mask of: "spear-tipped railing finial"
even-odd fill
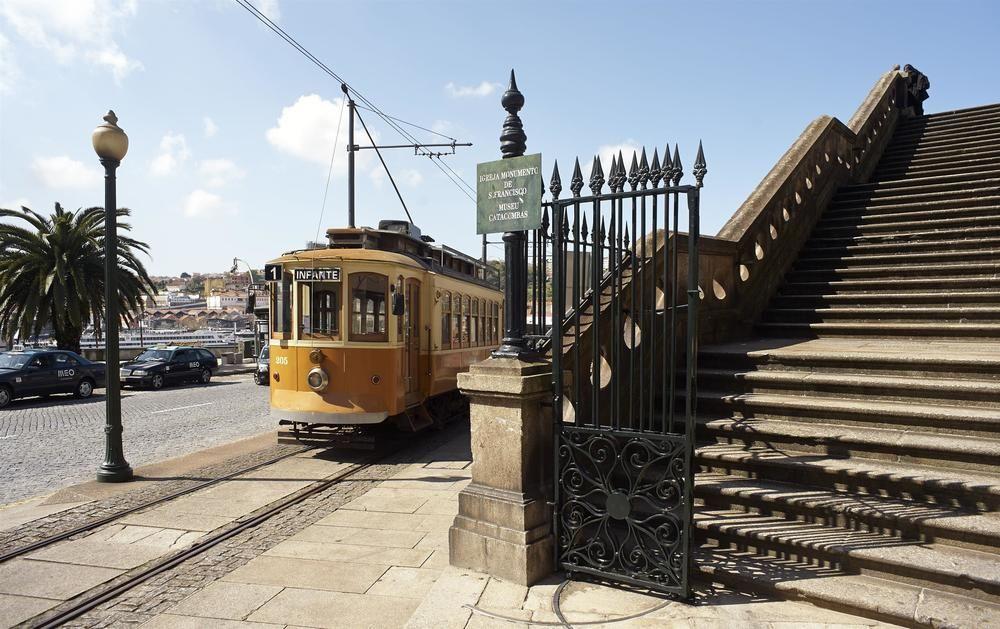
[[[696,180],[696,184],[698,188],[702,188],[704,176],[707,174],[707,166],[701,141],[699,141],[698,150],[692,172]]]

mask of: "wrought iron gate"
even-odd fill
[[[531,327],[540,346],[551,352],[554,375],[555,461],[555,529],[558,567],[571,573],[586,573],[687,597],[692,519],[695,374],[698,283],[699,190],[706,171],[701,145],[693,171],[697,185],[680,185],[683,173],[678,149],[661,164],[656,152],[651,163],[633,154],[627,173],[621,154],[614,157],[606,180],[600,160],[595,157],[589,178],[590,196],[581,196],[584,180],[577,160],[570,184],[571,198],[559,199],[562,187],[557,165],[550,184],[551,200],[545,204],[545,217],[551,216],[551,236],[547,220],[532,238]],[[551,248],[551,325],[546,318],[548,244]],[[679,231],[679,221],[686,213],[687,233]]]

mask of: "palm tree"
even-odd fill
[[[83,330],[92,320],[99,335],[104,308],[104,208],[95,207],[69,212],[56,202],[54,214],[47,217],[25,207],[19,211],[0,208],[0,336],[11,345],[15,336],[23,339],[38,335],[47,325],[51,325],[59,348],[79,352]],[[156,295],[156,288],[137,256],[138,251],[148,255],[148,245],[123,235],[118,236],[118,265],[119,310],[125,322],[130,324],[144,297]],[[121,208],[116,211],[119,218],[130,215],[130,209]],[[118,230],[130,231],[130,224],[118,222]]]

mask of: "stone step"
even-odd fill
[[[828,336],[869,337],[885,336],[911,338],[931,337],[946,339],[968,339],[972,342],[978,338],[1000,339],[1000,323],[946,323],[936,322],[816,322],[811,323],[781,322],[758,322],[757,327],[762,334],[783,337],[796,336],[808,338]]]
[[[991,160],[995,163],[1000,161],[1000,147],[991,147],[959,152],[953,154],[944,154],[921,157],[888,159],[880,161],[875,172],[881,174],[898,170],[908,172],[946,168],[959,164],[979,162],[985,160],[988,164]]]
[[[1000,229],[1000,210],[992,209],[987,213],[975,216],[954,217],[917,220],[895,220],[883,223],[827,226],[823,224],[822,219],[813,232],[812,238],[822,238],[846,234],[863,235],[877,234],[884,238],[889,236],[897,238],[916,231],[929,231],[933,229],[938,232],[945,230],[953,230],[959,227],[980,227]]]
[[[911,291],[915,292],[967,290],[985,290],[1000,288],[1000,278],[992,275],[970,275],[953,277],[928,277],[888,279],[881,278],[869,279],[851,279],[816,281],[804,281],[786,282],[780,290],[783,295],[819,294],[830,295],[853,294],[859,293],[870,294],[888,293],[895,294]]]
[[[816,224],[817,229],[858,226],[863,227],[871,225],[894,224],[901,222],[944,220],[952,220],[982,216],[1000,216],[1000,196],[996,196],[910,204],[872,208],[857,208],[827,211]]]
[[[803,340],[799,339],[762,339],[703,346],[699,353],[699,364],[704,367],[765,370],[793,371],[803,373],[863,375],[872,379],[883,376],[898,377],[915,377],[937,380],[945,378],[996,381],[1000,380],[1000,343],[981,342],[971,349],[966,342],[936,342],[896,340],[884,340],[873,343],[846,339]]]
[[[995,153],[1000,147],[1000,134],[996,137],[982,136],[971,139],[956,141],[943,141],[937,144],[931,144],[919,143],[898,148],[889,146],[882,155],[878,167],[902,164],[922,164],[981,156]]]
[[[906,120],[901,120],[898,124],[897,129],[926,129],[932,127],[939,127],[943,125],[967,124],[971,121],[977,121],[983,119],[994,119],[1000,115],[1000,104],[985,105],[929,114]]]
[[[939,373],[932,376],[880,374],[877,378],[863,371],[855,373],[840,371],[830,372],[820,369],[815,371],[771,369],[745,369],[734,365],[727,367],[702,367],[698,369],[699,386],[716,391],[737,391],[741,393],[757,393],[802,395],[888,401],[906,401],[954,407],[959,401],[962,406],[985,408],[1000,411],[1000,378],[982,379],[974,376],[958,377],[953,374],[945,378]]]
[[[911,185],[898,185],[902,182],[884,186],[844,186],[839,188],[833,200],[834,204],[845,202],[854,202],[858,204],[874,202],[928,198],[936,194],[961,194],[971,189],[980,188],[995,189],[1000,188],[1000,171],[984,177],[978,174],[974,177],[963,179],[955,177],[946,177],[931,181],[921,182]]]
[[[1000,168],[1000,158],[992,156],[981,157],[950,161],[946,163],[913,164],[898,166],[891,168],[877,168],[872,176],[872,181],[877,182],[888,179],[894,180],[909,177],[929,177],[941,175],[960,173],[979,173],[992,172]]]
[[[886,150],[898,150],[916,147],[946,146],[950,144],[961,144],[983,138],[1000,137],[1000,118],[978,124],[965,126],[947,131],[930,132],[922,131],[906,131],[894,134]]]
[[[725,417],[717,419],[700,419],[699,433],[700,439],[710,438],[719,443],[734,444],[744,447],[769,446],[785,452],[853,459],[877,460],[916,465],[924,465],[937,469],[977,470],[986,472],[997,471],[996,461],[1000,455],[1000,440],[980,434],[953,434],[929,432],[923,433],[909,429],[883,428],[864,425],[792,421],[764,418],[737,418]]]
[[[1000,226],[995,225],[938,229],[922,228],[918,227],[904,231],[893,233],[847,234],[834,234],[819,236],[813,234],[807,242],[804,248],[862,245],[919,245],[959,240],[964,241],[964,246],[975,245],[980,241],[990,238],[1000,238]]]
[[[935,404],[930,401],[919,402],[889,399],[850,398],[845,393],[838,396],[808,396],[783,392],[761,393],[738,393],[721,385],[715,390],[698,390],[697,395],[699,413],[703,415],[725,413],[726,417],[741,419],[783,419],[814,424],[851,423],[864,427],[888,427],[904,429],[918,429],[923,432],[944,435],[1000,435],[1000,409],[967,405]]]
[[[739,592],[747,591],[793,599],[806,600],[816,605],[908,627],[917,626],[955,629],[971,627],[991,627],[1000,625],[1000,606],[964,596],[870,576],[847,574],[833,567],[819,566],[806,559],[762,555],[712,544],[704,544],[693,553],[694,565],[701,580],[720,582]]]
[[[961,142],[971,138],[993,134],[1000,130],[1000,119],[991,119],[972,124],[954,126],[950,128],[945,128],[925,130],[898,130],[893,136],[887,148],[905,147],[915,145],[943,145],[953,141]]]
[[[822,308],[834,306],[874,306],[925,307],[948,308],[970,306],[1000,306],[1000,291],[944,291],[938,292],[893,293],[813,294],[790,295],[779,293],[773,298],[772,306],[776,308]]]
[[[852,266],[879,265],[894,262],[906,263],[971,261],[1000,259],[1000,238],[978,240],[975,246],[969,247],[970,243],[959,241],[947,241],[940,243],[913,243],[906,245],[892,244],[837,248],[817,248],[803,251],[796,263],[795,268],[799,269],[814,268],[827,268],[839,266]]]
[[[795,519],[852,530],[888,533],[904,540],[930,544],[948,545],[986,552],[996,552],[1000,545],[1000,512],[975,512],[919,502],[823,489],[804,485],[743,478],[726,474],[702,473],[695,477],[696,497],[709,508],[722,508],[788,519]]]
[[[1000,167],[992,170],[979,170],[962,171],[937,175],[907,177],[895,179],[885,179],[863,183],[846,185],[839,188],[836,194],[873,193],[880,193],[897,194],[905,191],[918,189],[931,186],[958,186],[973,185],[980,181],[1000,178]]]
[[[835,322],[839,321],[862,322],[874,321],[893,322],[923,321],[930,322],[970,323],[985,322],[1000,323],[1000,303],[995,305],[983,306],[937,307],[931,306],[876,306],[872,305],[857,307],[846,306],[787,308],[771,307],[763,314],[763,320],[770,322]]]
[[[947,190],[931,192],[919,190],[893,195],[885,194],[872,198],[863,197],[837,194],[823,216],[839,214],[856,215],[860,210],[869,213],[881,211],[889,212],[912,208],[926,209],[996,204],[996,197],[1000,196],[1000,180],[980,181],[978,185],[964,184],[960,190]]]
[[[799,259],[842,257],[847,258],[857,256],[882,255],[900,255],[908,253],[935,253],[946,254],[970,251],[987,250],[1000,247],[1000,235],[991,236],[978,233],[971,238],[918,241],[906,240],[891,240],[884,242],[863,242],[855,244],[832,245],[824,244],[813,244],[804,248],[800,253]]]
[[[1000,504],[1000,474],[952,469],[935,469],[927,466],[911,465],[867,459],[850,459],[786,452],[767,446],[744,448],[736,445],[715,443],[699,446],[694,453],[696,461],[703,473],[720,473],[747,478],[814,486],[822,489],[893,498],[979,511],[995,511]]]
[[[942,158],[985,151],[993,151],[1000,147],[1000,134],[981,134],[971,138],[960,139],[952,138],[932,143],[919,142],[909,145],[898,145],[894,143],[888,147],[881,157],[881,163],[906,162],[925,159]]]
[[[890,265],[858,265],[845,260],[834,266],[823,268],[800,268],[797,264],[786,276],[789,281],[814,281],[822,279],[832,280],[863,277],[868,278],[885,277],[892,278],[915,277],[936,277],[940,276],[957,277],[968,275],[990,275],[1000,273],[1000,258],[995,257],[991,259],[976,261],[940,262],[935,264],[917,263]]]
[[[885,534],[856,531],[731,510],[702,510],[695,514],[694,523],[698,530],[700,541],[710,541],[721,547],[727,546],[758,553],[784,557],[810,558],[818,563],[852,573],[904,582],[915,586],[931,588],[994,604],[1000,604],[1000,562],[995,554],[943,545],[922,545]]]

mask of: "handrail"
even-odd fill
[[[846,125],[836,118],[824,115],[811,122],[722,228],[714,240],[703,236],[701,257],[703,261],[699,280],[702,296],[702,341],[717,341],[744,335],[765,310],[839,186],[868,182],[900,117],[921,109],[914,101],[912,86],[924,76],[909,66],[903,71],[897,66],[880,77]],[[681,238],[677,245],[682,253],[685,245]]]

